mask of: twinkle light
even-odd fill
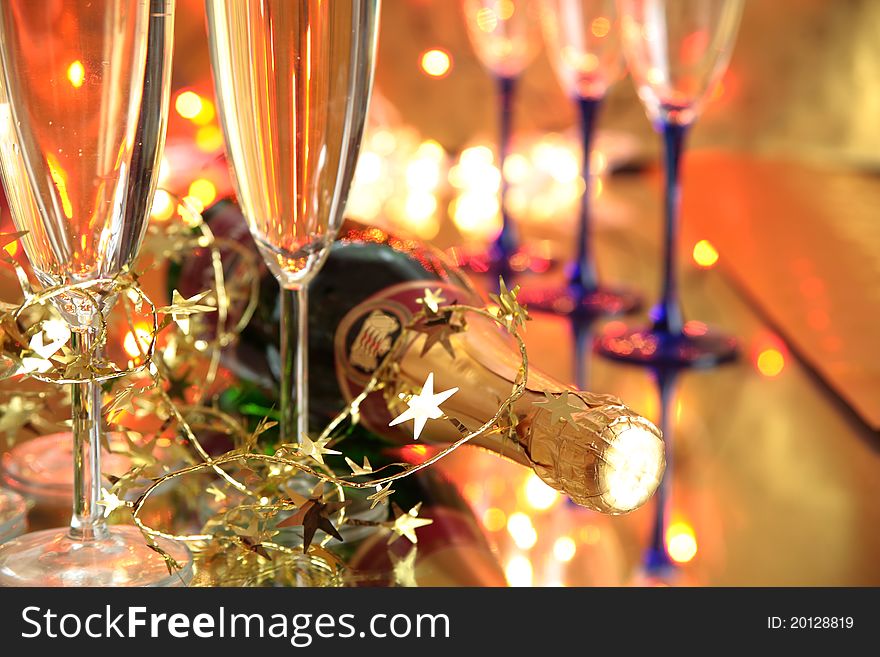
[[[575,555],[577,550],[575,541],[570,536],[561,536],[554,542],[553,551],[554,557],[561,562],[568,562],[572,560]]]
[[[193,91],[184,91],[178,95],[175,101],[175,109],[179,115],[186,119],[193,119],[200,114],[203,108],[203,102],[201,97]]]
[[[601,16],[594,19],[591,23],[591,31],[594,36],[598,38],[602,38],[608,35],[611,29],[611,22],[607,17]]]
[[[207,99],[200,98],[201,105],[199,111],[190,119],[198,125],[204,126],[210,123],[216,117],[216,111],[214,103]]]
[[[223,137],[220,128],[215,125],[207,125],[199,128],[196,133],[195,140],[197,148],[202,151],[208,153],[212,153],[220,150],[223,146]]]
[[[509,585],[513,587],[527,587],[532,585],[533,581],[533,568],[530,560],[524,556],[518,555],[509,560],[505,569],[505,576]]]
[[[76,60],[70,64],[67,70],[67,77],[69,81],[74,88],[79,89],[84,84],[85,76],[85,69],[83,64],[80,60]]]
[[[537,543],[537,533],[530,518],[526,514],[519,512],[515,512],[508,517],[507,527],[508,531],[516,544],[520,549],[529,549]]]
[[[761,351],[758,355],[756,361],[756,367],[761,375],[770,378],[778,376],[783,370],[785,366],[785,362],[784,355],[777,348],[768,348]]]
[[[151,217],[155,220],[161,222],[166,221],[172,217],[174,213],[174,206],[170,194],[164,190],[160,189],[155,193],[151,210]]]
[[[421,69],[428,75],[435,78],[442,78],[448,75],[452,66],[452,59],[448,52],[442,49],[436,48],[427,51],[423,53],[420,59]]]
[[[527,476],[524,489],[526,500],[531,507],[537,510],[544,510],[548,509],[556,503],[560,497],[559,493],[543,481],[534,472],[530,472]]]
[[[216,198],[217,194],[216,186],[209,180],[201,178],[193,181],[189,187],[188,196],[198,199],[205,208]]]
[[[125,336],[123,342],[123,349],[131,358],[135,358],[145,354],[151,341],[151,333],[149,329],[146,325],[137,325],[133,331],[128,331]]]
[[[705,268],[710,268],[718,262],[719,258],[719,252],[709,240],[703,239],[694,244],[692,255],[695,262],[698,266]]]
[[[691,561],[695,556],[698,550],[697,540],[693,529],[687,522],[675,522],[669,526],[665,534],[667,552],[671,558],[678,563],[686,563]]]
[[[507,521],[507,517],[504,511],[498,508],[492,507],[485,510],[482,517],[483,526],[490,532],[498,532],[505,528]]]

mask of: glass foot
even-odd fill
[[[26,518],[27,506],[24,498],[15,492],[7,489],[0,488],[0,544],[23,533],[26,526]]]
[[[640,295],[624,289],[613,289],[601,287],[593,291],[582,291],[573,286],[559,286],[550,288],[525,289],[519,295],[519,300],[528,306],[529,310],[538,310],[561,315],[574,315],[588,317],[614,316],[634,311],[642,304]]]
[[[73,487],[73,438],[70,432],[62,432],[38,437],[18,444],[1,456],[3,484],[39,504],[69,507],[71,503]],[[120,475],[128,471],[131,466],[130,459],[126,455],[112,453],[102,450],[102,472]],[[111,441],[124,439],[111,434],[107,437]]]
[[[108,538],[86,542],[73,539],[69,536],[67,528],[53,529],[27,534],[0,545],[0,586],[78,587],[89,586],[140,586],[171,587],[187,585],[192,577],[192,557],[187,547],[180,543],[165,539],[156,539],[159,546],[176,560],[183,569],[170,575],[162,557],[147,546],[144,537],[137,528],[129,526],[111,526]]]
[[[737,341],[729,336],[713,332],[700,322],[688,322],[681,334],[671,334],[650,328],[633,330],[617,322],[612,322],[596,340],[596,351],[602,355],[618,361],[662,368],[707,368],[734,360],[737,356]]]

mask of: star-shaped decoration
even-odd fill
[[[396,517],[391,527],[392,534],[389,538],[388,545],[393,544],[399,537],[405,537],[413,544],[417,543],[417,537],[415,530],[421,527],[432,524],[434,520],[419,518],[418,516],[422,503],[420,502],[405,513],[395,504],[393,508]]]
[[[188,298],[183,297],[177,289],[174,289],[172,295],[172,301],[171,305],[160,308],[157,312],[170,314],[174,322],[177,323],[183,333],[188,335],[190,331],[190,319],[191,315],[208,312],[212,312],[216,310],[215,306],[200,303],[204,298],[210,294],[210,291],[205,291]]]
[[[21,395],[14,395],[6,404],[0,404],[0,432],[5,432],[7,437],[12,437],[23,427],[28,424],[41,407],[41,404],[28,399]]]
[[[129,506],[129,502],[120,499],[116,493],[113,493],[102,487],[101,490],[101,496],[97,504],[103,507],[103,514],[104,518],[108,518],[116,509]]]
[[[402,558],[393,553],[389,555],[393,565],[392,571],[395,583],[401,587],[419,587],[415,577],[415,566],[417,554],[417,547],[413,546],[406,555]]]
[[[20,359],[22,372],[27,374],[36,373],[42,374],[48,372],[53,366],[52,362],[42,357],[36,355],[30,350],[26,350],[21,353]]]
[[[545,400],[534,402],[534,405],[549,410],[551,414],[551,425],[563,420],[569,422],[572,426],[576,426],[576,423],[570,414],[575,411],[583,411],[583,408],[570,403],[569,399],[570,395],[569,391],[562,392],[559,396],[555,397],[548,391],[544,391]]]
[[[206,489],[206,492],[212,495],[214,502],[221,502],[227,498],[227,494],[215,486],[211,486]]]
[[[326,438],[314,441],[304,432],[301,436],[301,441],[299,447],[300,453],[315,460],[322,465],[324,465],[324,455],[338,455],[342,452],[326,448],[326,444],[330,442],[330,438]]]
[[[372,473],[373,469],[366,455],[364,458],[363,466],[360,466],[348,457],[344,457],[346,462],[350,468],[354,476],[358,476]]]
[[[342,537],[332,523],[330,517],[351,503],[352,500],[324,502],[323,481],[313,489],[310,497],[298,504],[299,508],[295,514],[277,524],[278,528],[302,525],[303,529],[303,549],[308,550],[317,529],[321,529],[338,540],[343,541]]]
[[[520,288],[518,284],[512,290],[508,290],[503,278],[499,277],[499,294],[490,294],[490,298],[499,308],[497,312],[497,317],[502,320],[511,333],[519,326],[525,326],[525,324],[530,318],[526,307],[520,304],[517,299]]]
[[[438,419],[444,415],[439,406],[458,391],[457,387],[435,394],[433,390],[434,373],[429,373],[420,393],[411,397],[407,402],[408,409],[390,422],[389,426],[393,426],[410,420],[414,420],[414,438],[418,439],[428,419]]]
[[[28,348],[44,359],[49,359],[56,353],[67,343],[71,336],[71,332],[67,323],[61,320],[50,319],[45,321],[40,325],[41,330],[33,335],[29,342]]]
[[[438,313],[440,304],[445,302],[446,300],[442,295],[441,289],[432,290],[428,288],[425,288],[423,297],[416,300],[416,303],[422,305],[432,313],[434,314]]]
[[[447,322],[421,322],[412,327],[415,331],[427,335],[425,340],[420,356],[424,356],[434,345],[439,344],[444,348],[451,358],[455,359],[455,353],[452,345],[450,341],[451,335],[457,332],[456,328]]]
[[[376,486],[376,493],[373,494],[367,497],[367,500],[371,501],[371,509],[375,508],[378,504],[386,501],[395,491],[391,489],[392,482],[388,482],[384,487],[379,485]]]

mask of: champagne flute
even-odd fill
[[[536,0],[463,0],[462,4],[468,34],[476,55],[483,65],[496,78],[499,94],[499,169],[501,173],[500,205],[503,227],[491,246],[487,255],[489,263],[500,273],[506,277],[510,276],[510,259],[518,252],[518,240],[515,228],[506,207],[508,184],[504,177],[504,165],[510,150],[513,114],[513,106],[518,79],[537,54],[540,43],[540,26]]]
[[[28,231],[22,243],[37,278],[46,286],[97,281],[112,277],[134,259],[144,235],[165,136],[168,105],[173,28],[173,0],[72,0],[50,3],[9,0],[0,4],[0,120],[4,143],[0,151],[3,179],[17,229]],[[183,571],[170,576],[164,558],[150,548],[136,527],[107,527],[100,502],[101,388],[96,382],[73,384],[74,502],[70,527],[31,533],[0,546],[0,584],[26,586],[174,585],[185,581],[192,561],[188,549],[174,541],[158,538],[154,544],[183,566]],[[58,296],[56,306],[70,326],[72,348],[83,356],[95,352],[95,304],[82,295]],[[106,286],[96,285],[89,290],[105,313],[115,301]]]
[[[308,284],[322,267],[340,225],[360,145],[372,84],[378,24],[379,0],[206,0],[211,61],[220,116],[237,195],[255,241],[281,287],[281,432],[284,440],[298,440],[308,432]]]
[[[743,0],[618,0],[624,54],[641,100],[649,117],[663,137],[665,152],[665,206],[664,265],[661,300],[651,312],[652,325],[648,328],[600,336],[597,347],[603,355],[622,361],[668,367],[707,367],[736,358],[736,342],[733,338],[710,331],[699,323],[684,323],[676,270],[676,243],[678,232],[680,187],[679,170],[686,134],[700,113],[708,93],[716,87],[728,64],[743,8]]]
[[[624,68],[618,33],[617,16],[613,0],[542,0],[542,21],[545,41],[555,73],[564,90],[577,104],[580,116],[583,145],[583,162],[582,175],[585,185],[579,216],[576,259],[569,267],[567,284],[562,286],[526,289],[521,298],[532,308],[563,314],[578,315],[587,318],[624,313],[634,309],[641,303],[638,295],[630,291],[613,289],[600,285],[592,245],[590,226],[591,174],[591,151],[599,109],[608,90],[620,77]]]

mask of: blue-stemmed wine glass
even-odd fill
[[[726,69],[740,21],[744,0],[618,0],[623,51],[640,98],[651,120],[662,135],[664,144],[665,198],[664,262],[661,299],[651,312],[652,324],[646,328],[601,334],[597,343],[598,352],[608,357],[627,362],[664,367],[708,367],[736,358],[736,341],[731,337],[711,331],[699,322],[685,323],[679,294],[676,261],[680,198],[679,172],[686,135],[698,116],[709,92],[714,89]]]
[[[538,53],[541,37],[537,0],[461,0],[468,34],[478,59],[496,80],[499,94],[499,169],[501,173],[500,205],[503,226],[485,256],[474,258],[492,271],[509,278],[511,274],[510,261],[519,251],[519,242],[513,222],[506,207],[508,185],[503,174],[505,161],[510,151],[514,102],[517,83],[522,73]]]
[[[592,183],[591,156],[597,119],[602,102],[609,88],[621,77],[624,68],[614,0],[542,0],[542,21],[545,43],[556,75],[564,90],[576,103],[580,114],[583,145],[583,165],[582,174],[585,185],[578,223],[576,259],[570,264],[566,281],[563,285],[529,287],[520,295],[530,308],[566,315],[576,315],[586,318],[620,314],[634,310],[640,303],[640,296],[632,291],[600,285],[593,249],[590,224]]]

